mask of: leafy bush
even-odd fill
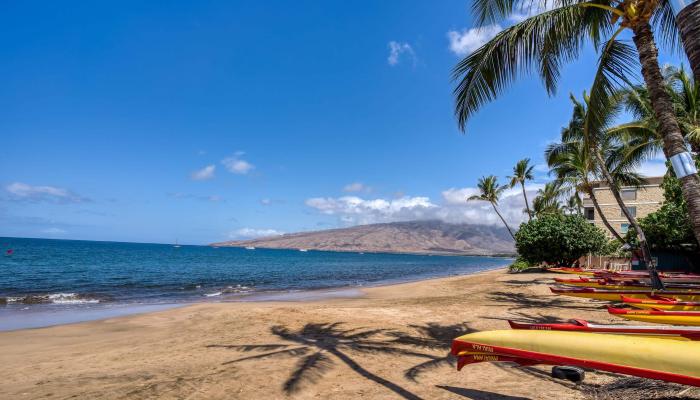
[[[519,230],[515,235],[517,251],[522,259],[532,264],[545,263],[566,266],[573,264],[578,258],[591,252],[595,253],[601,251],[607,244],[606,234],[599,228],[591,224],[582,217],[577,215],[562,215],[550,214],[541,216],[521,225]]]
[[[595,253],[595,255],[603,256],[620,257],[630,257],[630,251],[622,248],[624,244],[617,239],[610,239],[605,245],[602,249]]]
[[[521,258],[518,258],[509,266],[508,271],[512,273],[515,273],[522,272],[531,268],[534,267],[534,266],[525,260]]]

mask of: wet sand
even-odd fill
[[[503,269],[479,274],[363,289],[364,297],[327,299],[302,302],[248,302],[199,304],[164,311],[74,324],[0,333],[0,357],[4,369],[0,387],[0,399],[151,399],[276,399],[281,398],[316,399],[505,399],[546,399],[623,398],[601,392],[598,385],[621,383],[619,376],[589,372],[583,385],[550,379],[548,367],[517,367],[484,363],[468,366],[458,373],[451,358],[446,356],[452,338],[474,330],[507,329],[507,320],[560,322],[579,317],[598,323],[622,323],[607,313],[602,302],[551,295],[547,286],[553,274],[507,274]],[[683,393],[684,397],[698,395],[696,388]]]

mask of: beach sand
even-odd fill
[[[503,269],[479,274],[364,289],[365,297],[304,302],[240,302],[200,304],[158,312],[75,324],[0,333],[0,357],[3,370],[0,388],[1,399],[144,399],[148,398],[181,399],[352,399],[359,398],[382,399],[588,399],[597,385],[619,382],[618,375],[588,372],[583,386],[549,378],[549,367],[517,367],[484,363],[467,366],[459,373],[446,355],[452,338],[473,330],[507,329],[507,320],[562,322],[574,317],[602,323],[622,323],[607,313],[601,302],[551,295],[546,284],[554,274],[507,274]],[[695,388],[684,393],[685,397],[699,394]]]

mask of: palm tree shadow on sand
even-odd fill
[[[412,367],[405,371],[404,375],[408,380],[417,381],[420,375],[437,368],[445,366],[456,367],[456,358],[449,353],[452,341],[455,338],[475,331],[469,327],[465,322],[449,325],[443,325],[436,323],[428,323],[424,325],[409,325],[417,334],[409,334],[402,332],[391,331],[387,335],[394,336],[393,343],[421,348],[422,349],[437,350],[447,352],[445,356],[439,357],[435,357]]]
[[[361,376],[385,387],[405,399],[417,400],[421,398],[406,389],[369,371],[360,365],[349,353],[360,353],[415,356],[435,360],[439,357],[398,347],[399,344],[407,344],[398,340],[399,336],[383,329],[344,328],[342,323],[310,323],[295,331],[283,326],[273,326],[270,331],[278,337],[294,344],[234,345],[208,345],[207,348],[222,348],[245,352],[263,352],[225,362],[224,365],[271,357],[294,357],[299,359],[294,369],[283,386],[284,393],[291,394],[300,391],[304,384],[312,384],[319,381],[339,360]],[[394,339],[381,340],[388,335]]]

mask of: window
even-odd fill
[[[591,221],[595,219],[595,212],[594,208],[588,207],[586,207],[585,210],[585,217],[587,220],[591,220]]]
[[[632,215],[631,216],[636,218],[636,207],[634,206],[630,206],[632,207],[627,207],[628,212]],[[625,215],[623,211],[621,210],[620,214],[621,217],[625,217]]]
[[[620,232],[623,234],[626,234],[628,232],[629,228],[629,224],[627,223],[622,223],[620,228]]]
[[[636,200],[636,196],[637,190],[635,189],[622,189],[621,192],[621,196],[623,200]]]

